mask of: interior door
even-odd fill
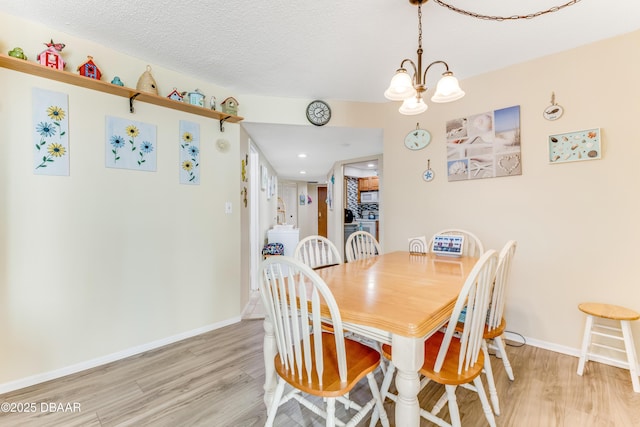
[[[322,236],[327,237],[327,202],[326,204],[327,196],[327,187],[322,187],[318,186],[317,188],[318,196],[317,194],[318,206],[318,222],[317,220],[318,228],[318,234]]]

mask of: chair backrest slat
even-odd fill
[[[382,253],[381,247],[379,243],[371,233],[361,230],[353,233],[349,236],[345,244],[345,248],[346,258],[348,262],[367,258],[378,255]]]
[[[455,304],[454,309],[445,332],[444,338],[437,357],[434,368],[435,372],[440,371],[458,323],[461,312],[466,306],[466,315],[463,329],[460,336],[461,347],[458,365],[458,374],[466,370],[477,362],[482,342],[488,307],[498,261],[498,256],[495,250],[489,250],[484,253],[477,262],[468,276]]]
[[[311,268],[300,261],[286,256],[268,257],[262,264],[261,271],[260,291],[267,315],[273,325],[279,360],[286,370],[300,379],[306,376],[308,382],[316,380],[322,385],[325,368],[323,360],[323,333],[322,322],[325,316],[331,323],[334,331],[331,337],[335,342],[337,358],[336,362],[340,379],[344,383],[347,378],[347,369],[343,327],[337,304],[328,286]],[[328,307],[329,315],[321,313],[321,306]]]
[[[342,263],[342,258],[336,246],[329,240],[323,236],[316,235],[306,237],[299,242],[294,252],[294,257],[312,268],[322,267],[323,266]]]
[[[516,240],[510,240],[505,244],[500,253],[495,282],[490,308],[487,320],[487,328],[490,331],[498,327],[501,323],[504,313],[506,298],[506,290],[511,268],[512,260],[516,250],[517,244]]]

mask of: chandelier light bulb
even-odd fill
[[[452,72],[448,71],[442,74],[444,75],[437,84],[436,91],[431,99],[434,102],[438,103],[451,102],[460,99],[466,94],[460,87],[457,78],[454,77]]]
[[[388,99],[394,101],[400,101],[411,97],[415,97],[416,93],[412,79],[404,68],[399,68],[396,72],[392,79],[388,89],[385,91],[384,96]]]
[[[420,96],[405,99],[398,111],[404,115],[416,115],[425,112],[428,108],[427,104],[424,101]]]

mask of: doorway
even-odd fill
[[[327,237],[327,202],[326,204],[327,196],[327,187],[319,186],[317,189],[318,211],[318,218],[317,223],[318,229],[318,233],[320,236]]]

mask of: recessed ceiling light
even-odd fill
[[[300,174],[306,174],[306,171],[302,170],[301,169]]]
[[[369,163],[367,166],[370,168],[377,166],[376,165],[372,163]]]
[[[299,156],[297,157],[301,158],[305,158],[308,156],[304,153],[301,153],[297,155]]]

